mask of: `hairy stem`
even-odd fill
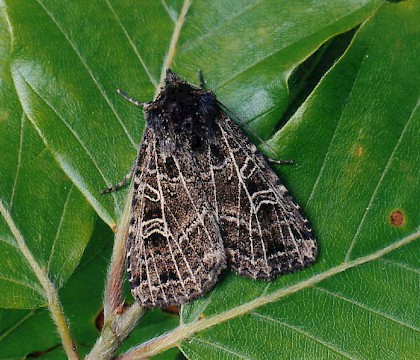
[[[75,343],[71,335],[67,320],[64,314],[57,290],[45,272],[40,266],[28,247],[25,240],[13,220],[10,214],[1,201],[0,202],[0,212],[4,218],[15,238],[17,245],[39,281],[45,293],[45,296],[48,302],[48,306],[53,320],[56,325],[64,349],[69,359],[74,360],[79,359]]]
[[[102,329],[101,334],[91,351],[86,358],[93,360],[99,359],[104,360],[111,359],[119,346],[127,337],[144,313],[144,311],[136,302],[127,310],[120,315],[119,311],[122,307],[122,292],[125,269],[125,257],[128,227],[130,216],[130,208],[133,189],[132,183],[127,198],[126,205],[115,236],[113,251],[111,258],[111,263],[108,272],[104,297],[104,325]]]
[[[116,233],[114,243],[110,266],[108,272],[105,292],[104,297],[104,323],[107,323],[108,319],[114,315],[122,304],[122,292],[125,269],[125,263],[126,241],[128,234],[128,227],[130,215],[130,207],[132,195],[132,186],[130,186],[129,194],[128,194],[125,208]]]
[[[124,271],[126,244],[130,214],[130,208],[133,189],[131,184],[124,212],[116,233],[110,268],[108,272],[104,304],[104,325],[101,334],[94,347],[86,359],[111,359],[116,350],[121,342],[127,337],[145,311],[136,303],[131,306],[128,311],[121,315],[117,313],[122,304],[122,288],[124,276]],[[160,90],[160,86],[163,82],[166,71],[171,65],[176,52],[176,46],[189,8],[191,4],[191,0],[184,0],[184,2],[179,16],[175,23],[175,25],[163,67],[159,86],[156,87],[156,96]]]
[[[90,353],[87,355],[86,360],[95,360],[99,359],[104,360],[109,360],[113,358],[113,356],[120,345],[128,336],[136,325],[138,321],[144,313],[144,309],[136,302],[127,310],[121,315],[117,314],[108,318],[105,322],[100,336]]]

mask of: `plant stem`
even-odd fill
[[[86,359],[110,359],[121,342],[127,337],[145,311],[136,303],[131,306],[122,316],[118,315],[117,311],[122,304],[122,287],[124,276],[124,271],[126,244],[130,214],[130,210],[133,188],[131,183],[124,212],[120,222],[116,233],[110,268],[108,273],[105,293],[104,310],[104,326],[100,337],[97,341],[94,347]],[[189,8],[191,4],[191,0],[184,0],[180,15],[176,21],[171,40],[163,68],[159,86],[156,87],[156,92],[155,97],[157,95],[166,73],[166,69],[170,67],[176,52],[176,46],[179,39],[181,29],[186,17]]]
[[[121,344],[131,332],[141,317],[144,313],[144,310],[136,301],[133,305],[121,315],[116,314],[116,315],[110,317],[104,324],[101,335],[88,355],[87,354],[86,360],[95,360],[99,359],[104,360],[108,360],[112,359],[115,352]]]
[[[101,334],[91,351],[85,359],[97,360],[95,359],[107,360],[112,358],[116,350],[130,333],[145,311],[135,302],[132,306],[121,315],[118,310],[122,308],[122,291],[124,278],[125,266],[126,241],[127,237],[131,202],[133,188],[131,184],[123,214],[115,236],[113,251],[111,258],[111,262],[108,273],[104,298],[104,325],[102,329]]]
[[[131,186],[128,194],[126,203],[115,237],[110,266],[108,272],[104,298],[104,324],[107,323],[109,318],[116,314],[117,310],[122,304],[122,292],[125,269],[125,257],[128,232],[128,226],[130,215],[130,208],[133,188]]]
[[[64,349],[69,359],[75,360],[79,359],[79,357],[75,343],[71,335],[67,320],[65,317],[64,313],[59,297],[58,293],[53,284],[48,280],[48,289],[46,289],[47,296],[49,309],[52,317],[57,327],[62,343]]]
[[[75,343],[71,335],[67,320],[66,320],[57,290],[43,269],[42,269],[26,244],[25,240],[13,220],[10,214],[1,201],[0,202],[0,212],[6,221],[16,240],[16,242],[22,254],[34,272],[41,285],[44,290],[51,316],[56,325],[64,349],[69,359],[74,360],[79,359]]]

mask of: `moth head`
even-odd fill
[[[154,112],[161,119],[174,123],[180,123],[193,120],[200,122],[210,120],[215,114],[216,106],[217,102],[214,94],[210,91],[205,90],[185,81],[168,68],[163,85],[155,101],[146,106],[144,110]]]
[[[156,99],[151,103],[144,107],[145,115],[147,123],[155,132],[159,136],[168,140],[172,139],[175,146],[189,146],[195,150],[203,149],[205,139],[212,137],[216,123],[216,119],[218,107],[215,95],[210,91],[205,90],[185,81],[171,71],[168,70],[162,87]]]
[[[168,83],[169,84],[177,83],[186,82],[183,80],[176,74],[170,69],[168,68],[166,71],[166,76],[164,81],[165,87]]]

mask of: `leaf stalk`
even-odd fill
[[[0,200],[0,211],[15,238],[17,244],[22,254],[34,272],[44,291],[43,294],[47,300],[50,313],[62,342],[62,345],[67,355],[70,360],[78,360],[79,356],[72,336],[59,297],[58,292],[54,284],[52,283],[44,269],[42,269],[28,247],[24,238],[12,218],[9,212]]]

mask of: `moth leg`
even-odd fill
[[[285,164],[289,165],[294,163],[293,160],[277,160],[269,158],[267,160],[272,164],[283,165],[287,165]]]
[[[128,174],[118,183],[106,189],[101,190],[100,193],[103,194],[111,193],[111,192],[119,190],[122,187],[127,184],[128,181],[130,180],[134,173],[135,169],[135,165],[134,165]]]
[[[206,85],[205,87],[205,82],[202,71],[201,70],[201,69],[198,70],[198,74],[199,84],[201,89],[205,89]]]

